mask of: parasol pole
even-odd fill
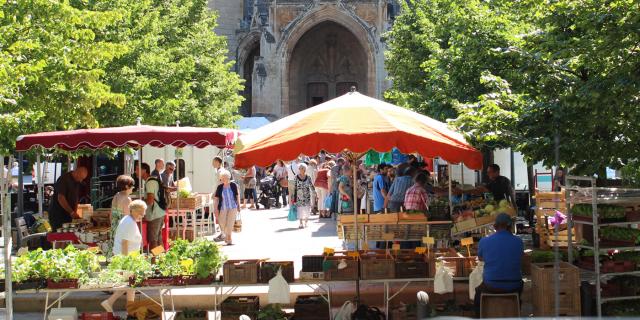
[[[4,167],[4,155],[2,155],[0,164],[0,212],[2,215],[3,230],[2,234],[4,238],[4,257],[5,279],[5,309],[7,319],[13,319],[13,299],[11,257],[12,246],[11,227],[11,219],[10,198],[7,197],[10,178],[9,177],[5,178]],[[13,157],[9,156],[9,164],[13,163]],[[10,171],[6,174],[10,175]]]
[[[352,196],[354,212],[355,243],[355,251],[359,253],[360,245],[359,233],[358,220],[358,196],[357,165],[357,160],[361,158],[365,153],[359,154],[354,153],[350,151],[350,157],[352,161],[353,185],[353,196]],[[360,276],[360,268],[358,268],[358,275],[356,281],[356,306],[358,306],[360,301],[360,282],[359,284]]]
[[[451,165],[448,161],[447,166],[448,186],[449,203],[450,215],[453,216],[453,211],[452,192],[452,188],[451,169]]]
[[[36,164],[37,186],[38,208],[38,213],[42,215],[43,215],[43,171],[41,160],[40,157],[40,152],[37,152],[36,157],[37,166]]]

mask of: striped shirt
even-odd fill
[[[239,208],[237,202],[236,204],[236,200],[234,197],[232,189],[229,187],[224,187],[223,185],[222,196],[222,210],[235,209]]]

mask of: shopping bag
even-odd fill
[[[288,217],[288,221],[295,221],[298,219],[297,216],[297,208],[295,204],[291,204],[290,207]]]
[[[277,272],[276,276],[269,280],[268,300],[269,304],[290,304],[290,289],[289,285],[286,280],[282,275],[282,271],[280,267]]]
[[[338,320],[351,320],[352,315],[355,311],[356,309],[354,305],[351,301],[346,301],[342,306],[333,319]]]
[[[233,232],[234,232],[238,233],[242,231],[242,224],[241,215],[239,212],[238,214],[235,221],[234,222]]]
[[[469,277],[469,294],[470,300],[474,300],[475,298],[475,293],[476,289],[483,281],[483,268],[484,262],[480,261],[470,274]]]
[[[332,201],[333,200],[332,195],[333,194],[329,194],[325,199],[324,204],[325,207],[328,211],[331,207]]]
[[[443,294],[453,292],[453,278],[450,272],[444,265],[442,262],[437,262],[436,267],[437,269],[434,280],[434,293],[439,294]]]

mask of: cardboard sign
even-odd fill
[[[334,252],[336,251],[332,248],[325,247],[323,252],[328,255],[336,253]]]
[[[467,237],[469,238],[465,238],[461,239],[461,245],[466,246],[468,246],[473,245],[474,241],[473,237]]]
[[[419,254],[423,254],[426,253],[427,248],[425,247],[416,247],[415,250],[415,252]]]
[[[400,244],[393,244],[392,246],[392,250],[395,251],[399,251],[400,249]]]
[[[348,251],[347,254],[347,256],[352,257],[358,259],[360,255],[358,251]]]
[[[422,240],[423,243],[427,245],[431,245],[435,244],[435,240],[434,237],[423,237]]]
[[[394,233],[383,233],[382,238],[384,240],[389,241],[393,240],[395,236]]]
[[[160,246],[154,247],[156,248],[151,249],[151,253],[155,256],[159,256],[158,255],[165,252],[164,247]]]

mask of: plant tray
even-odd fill
[[[632,247],[636,244],[634,240],[617,240],[605,239],[601,239],[599,244],[603,247]]]
[[[293,261],[269,261],[267,262],[263,262],[260,267],[260,283],[269,283],[270,280],[277,275],[278,269],[282,269],[282,274],[288,284],[294,282],[294,265]]]
[[[635,263],[631,261],[606,261],[602,264],[601,271],[603,273],[612,273],[631,272],[635,270]]]
[[[240,315],[244,314],[248,316],[252,319],[256,319],[259,309],[260,305],[260,301],[258,296],[235,296],[233,297],[229,297],[221,303],[221,311],[222,319],[237,320]]]
[[[316,320],[326,320],[330,318],[328,305],[326,301],[323,297],[315,295],[302,295],[297,297],[294,307],[295,319]]]
[[[386,214],[370,214],[368,220],[369,218],[369,223],[379,223],[384,224],[393,223],[397,223],[399,218],[397,213],[388,213]]]
[[[78,279],[63,279],[59,281],[55,281],[48,279],[47,282],[47,288],[50,289],[68,289],[66,288],[73,289],[78,288]]]
[[[201,311],[192,311],[187,314],[183,311],[177,312],[175,318],[175,320],[208,320],[208,312],[204,310],[199,310]]]
[[[192,275],[190,276],[183,276],[181,280],[181,284],[184,285],[206,285],[211,284],[215,282],[215,276],[213,275],[209,275],[208,277],[204,278],[197,278],[196,276]]]
[[[631,222],[640,222],[640,211],[630,211],[626,213],[626,221]]]
[[[408,213],[404,212],[398,214],[399,221],[422,221],[426,222],[427,220],[427,216],[423,213]]]
[[[44,280],[31,280],[27,281],[18,283],[13,281],[12,286],[13,290],[36,290],[47,287],[46,286],[46,281]]]
[[[598,223],[610,223],[623,222],[627,221],[625,217],[615,218],[602,218],[598,217]],[[579,221],[588,222],[592,222],[593,220],[591,216],[579,216],[573,215],[573,219]]]
[[[165,286],[173,286],[171,285],[177,286],[182,285],[182,277],[150,277],[143,280],[138,287],[144,287]],[[136,281],[136,277],[130,277],[129,282],[130,286],[135,286]]]

